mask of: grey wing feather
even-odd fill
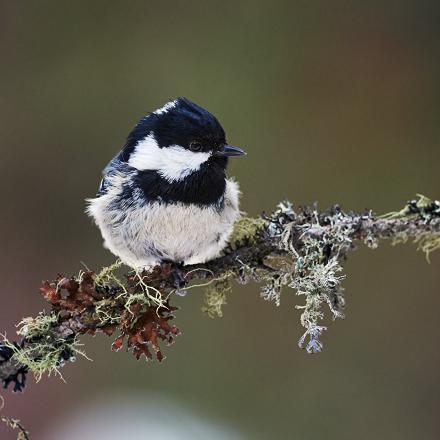
[[[104,169],[102,173],[103,174],[103,178],[100,183],[100,185],[98,191],[98,195],[104,193],[107,187],[108,181],[107,177],[111,176],[113,173],[121,168],[121,165],[125,163],[122,156],[123,155],[123,151],[121,151],[110,161]]]

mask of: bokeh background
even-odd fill
[[[399,208],[417,192],[439,198],[440,128],[440,5],[438,1],[166,1],[0,1],[0,264],[0,328],[12,336],[16,322],[47,307],[37,293],[41,280],[79,271],[81,260],[96,270],[113,259],[102,247],[99,232],[84,214],[84,198],[95,195],[102,168],[123,143],[129,130],[141,116],[177,96],[184,95],[212,111],[224,125],[230,141],[248,150],[248,157],[231,163],[230,174],[238,177],[243,191],[242,208],[252,215],[271,210],[284,197],[299,205],[318,201],[323,208],[337,201],[348,210],[370,208],[380,213]],[[92,362],[82,359],[62,370],[67,384],[54,377],[30,384],[22,395],[3,391],[7,414],[21,419],[36,440],[67,440],[108,438],[221,439],[438,439],[440,386],[439,255],[433,255],[430,266],[412,244],[395,248],[386,243],[375,250],[360,248],[346,263],[347,318],[330,324],[323,354],[310,356],[296,346],[302,330],[294,306],[303,300],[286,291],[279,308],[259,298],[258,285],[234,286],[223,319],[211,320],[201,314],[202,291],[196,291],[176,301],[181,308],[175,321],[183,332],[162,364],[138,362],[129,354],[111,352],[108,337],[82,338]],[[0,439],[16,438],[0,425]]]

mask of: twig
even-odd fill
[[[18,431],[17,436],[17,440],[28,440],[30,439],[28,431],[27,431],[18,419],[14,419],[8,416],[0,415],[0,421],[4,423],[10,428],[13,430],[17,430]],[[4,407],[4,400],[2,396],[0,396],[0,411],[2,411]]]

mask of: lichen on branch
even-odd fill
[[[80,335],[101,332],[114,337],[112,348],[119,351],[124,345],[138,358],[164,360],[161,343],[172,344],[180,332],[172,323],[176,309],[171,304],[174,296],[196,287],[205,288],[203,311],[210,317],[221,317],[230,292],[232,279],[242,284],[254,281],[261,284],[260,296],[280,306],[283,292],[289,288],[304,300],[297,306],[304,332],[297,343],[309,353],[316,353],[322,350],[321,335],[327,328],[320,324],[327,308],[334,319],[344,316],[345,299],[342,284],[344,278],[343,263],[358,242],[375,249],[381,240],[388,239],[394,244],[413,240],[426,255],[440,248],[440,203],[419,195],[417,200],[412,200],[401,210],[377,217],[370,210],[363,213],[345,212],[337,204],[325,211],[319,211],[316,205],[296,209],[288,202],[281,203],[273,213],[256,218],[244,217],[237,222],[229,244],[220,257],[205,264],[184,267],[165,263],[149,272],[139,273],[128,271],[118,262],[96,273],[88,269],[80,271],[77,276],[65,277],[60,275],[53,281],[44,283],[39,291],[53,309],[48,313],[40,313],[36,318],[24,318],[19,325],[20,342],[11,342],[5,338],[0,344],[0,378],[5,388],[12,382],[14,391],[21,391],[25,384],[26,374],[31,370],[38,380],[44,373],[58,373],[65,362],[74,361],[78,354],[85,356],[78,339]]]

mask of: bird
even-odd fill
[[[96,197],[88,199],[86,211],[92,218],[100,230],[106,247],[124,263],[137,271],[149,270],[164,263],[173,263],[182,266],[204,263],[220,256],[232,233],[234,224],[240,217],[239,199],[240,195],[239,185],[234,179],[228,178],[226,173],[229,157],[246,155],[242,149],[227,143],[224,129],[213,114],[186,98],[180,96],[143,117],[130,132],[122,149],[105,167],[102,180]]]

